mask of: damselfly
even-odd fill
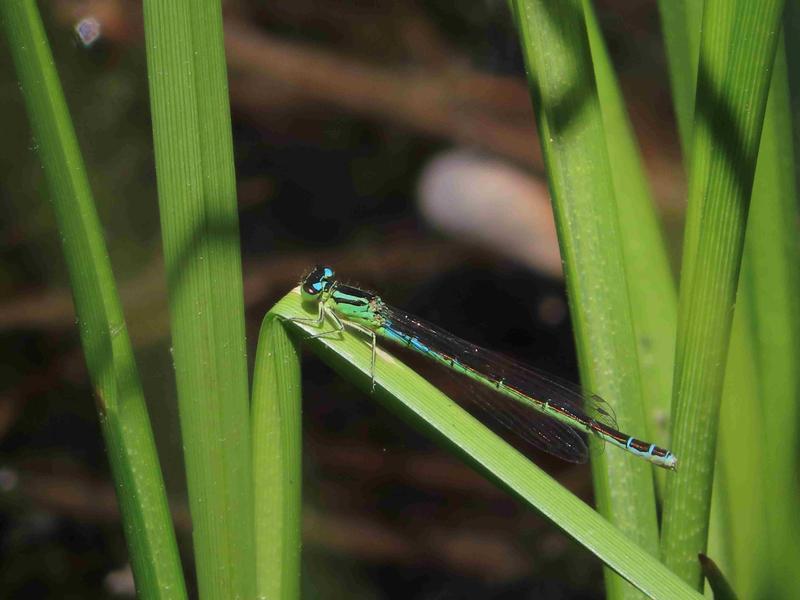
[[[317,320],[299,320],[323,328],[328,320],[334,327],[311,337],[319,337],[339,333],[347,326],[360,331],[368,337],[371,343],[373,388],[378,337],[400,344],[453,371],[471,381],[470,397],[484,412],[522,439],[543,450],[570,462],[585,462],[588,457],[587,445],[578,431],[595,435],[605,441],[664,468],[677,469],[677,458],[668,450],[618,431],[614,418],[604,401],[596,395],[586,393],[577,386],[456,337],[433,325],[388,305],[378,295],[339,282],[330,266],[316,266],[301,282],[302,301],[316,304],[318,308]]]

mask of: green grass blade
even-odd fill
[[[629,122],[623,98],[591,4],[585,0],[584,8],[611,170],[614,186],[619,227],[636,341],[647,427],[647,439],[663,446],[668,445],[677,307],[677,293],[654,203],[632,127]],[[669,474],[661,470],[656,470],[660,481]]]
[[[445,443],[483,472],[542,513],[627,580],[653,598],[701,598],[698,594],[666,569],[650,554],[453,402],[408,367],[379,348],[376,370],[376,397],[388,407],[436,439]],[[340,339],[326,337],[309,340],[310,347],[325,361],[364,390],[369,391],[371,355],[368,341],[346,332]],[[271,309],[270,315],[285,320],[296,318],[308,319],[317,316],[302,306],[299,290],[295,288]],[[285,321],[286,327],[304,337],[319,332],[311,326]],[[623,451],[607,448],[606,455]]]
[[[745,598],[766,594],[762,584],[787,580],[785,566],[792,549],[766,551],[767,545],[775,546],[775,538],[765,526],[765,508],[761,491],[765,483],[764,476],[775,463],[764,458],[772,445],[796,447],[788,434],[785,443],[779,435],[768,435],[764,427],[764,404],[797,393],[794,375],[763,372],[762,365],[784,366],[797,354],[785,336],[797,334],[797,326],[781,307],[770,307],[773,285],[779,293],[788,284],[759,277],[760,284],[748,274],[756,244],[786,243],[786,226],[797,217],[790,211],[781,214],[770,209],[779,205],[770,199],[794,197],[794,190],[786,187],[784,177],[792,171],[791,146],[779,141],[791,132],[790,114],[773,98],[785,84],[785,68],[777,61],[766,116],[753,192],[753,208],[749,223],[743,266],[727,364],[720,417],[720,438],[718,444],[709,548]],[[661,11],[677,113],[685,156],[689,154],[688,149],[694,100],[694,87],[703,3],[668,0],[659,3]],[[765,359],[755,341],[759,336],[755,296],[763,298],[762,305],[774,319],[783,313],[779,336],[773,338],[774,328],[768,337],[779,341],[769,347],[781,350]],[[751,231],[763,213],[771,218],[770,227],[782,235],[766,235],[761,243]],[[771,273],[795,271],[781,267],[789,258],[773,254],[768,264]],[[769,508],[768,516],[782,521],[781,532],[791,534],[791,520],[773,516],[782,511]],[[763,386],[764,381],[778,382],[778,386],[786,384],[781,393]],[[793,423],[792,418],[779,418],[785,424]],[[774,160],[783,164],[776,170]],[[781,494],[778,498],[797,497]],[[781,452],[785,458],[793,453]],[[776,502],[785,506],[792,502]]]
[[[709,543],[728,558],[732,580],[745,598],[760,595],[788,597],[800,594],[790,565],[798,563],[796,545],[787,541],[797,537],[797,521],[792,499],[798,497],[794,480],[796,456],[785,448],[798,448],[796,422],[798,383],[794,367],[797,363],[800,312],[797,307],[796,236],[792,225],[796,220],[793,152],[790,135],[791,125],[783,50],[779,50],[767,109],[753,191],[753,206],[748,229],[743,267],[731,341],[720,420],[721,438],[717,449],[720,485],[715,488],[715,506],[720,507],[723,526],[712,528]],[[668,50],[675,46],[669,43],[670,37],[693,49],[691,64],[668,51],[673,82],[682,79],[683,88],[692,88],[684,102],[693,103],[693,81],[698,46],[688,41],[690,37],[699,39],[700,19],[682,21],[667,13],[683,10],[683,0],[660,1]],[[769,480],[769,489],[779,489],[767,512],[768,528],[764,528],[762,486]],[[702,10],[702,2],[688,2],[685,9]],[[683,112],[678,97],[676,110],[680,122]],[[680,96],[679,85],[672,85],[676,96]],[[765,536],[771,550],[765,553]],[[765,583],[772,588],[759,589]],[[752,402],[758,396],[762,403]],[[674,30],[690,27],[689,31]]]
[[[662,550],[668,565],[697,588],[702,584],[697,554],[705,549],[720,402],[749,201],[782,5],[780,0],[760,2],[708,0],[705,6],[698,77],[698,89],[690,174],[689,203],[681,280],[674,394],[673,450],[684,461],[676,477],[669,478],[665,505]]]
[[[260,333],[255,364],[252,400],[253,454],[255,501],[255,521],[257,598],[292,600],[300,598],[301,501],[302,463],[300,360],[297,345],[288,335],[282,323],[272,312],[265,317]]]
[[[229,110],[219,0],[147,0],[144,4],[145,27],[159,201],[168,283],[173,347],[200,596],[210,599],[253,598],[255,591],[255,555],[251,448],[241,270]]]
[[[756,354],[754,348],[745,342],[751,339],[749,318],[752,314],[752,301],[743,291],[744,283],[745,261],[739,283],[739,292],[731,332],[731,340],[726,365],[719,419],[719,433],[716,450],[717,455],[712,493],[715,503],[712,509],[720,512],[710,520],[708,544],[708,552],[730,578],[743,598],[756,596],[767,557],[765,542],[765,508],[763,500],[764,481],[763,418],[757,371],[754,365]]]
[[[798,210],[794,173],[794,149],[785,52],[781,43],[778,48],[754,183],[752,206],[746,242],[740,296],[747,294],[752,306],[750,323],[758,365],[761,404],[755,408],[763,413],[763,436],[755,442],[763,448],[761,467],[765,489],[771,490],[768,508],[763,506],[763,497],[758,493],[754,504],[766,512],[766,528],[759,533],[767,540],[767,553],[760,563],[764,570],[761,583],[767,587],[752,594],[740,589],[741,597],[800,597],[800,580],[796,575],[796,565],[800,563],[800,550],[796,542],[800,537],[800,516],[796,510],[800,491],[797,479],[798,470],[800,379],[797,367],[800,362],[800,273],[798,269]],[[753,553],[746,536],[739,536],[742,561],[748,549]],[[752,488],[752,481],[744,482],[737,492]]]
[[[644,436],[645,423],[636,339],[625,270],[623,247],[605,136],[581,1],[516,0],[514,5],[549,182],[568,290],[583,384],[608,400],[615,409],[621,429]],[[658,538],[652,468],[646,463],[629,456],[606,452],[593,466],[597,502],[601,513],[642,546],[655,554]],[[626,589],[616,577],[607,578],[609,597],[617,597]]]
[[[700,43],[700,28],[702,19],[704,0],[658,0],[658,5],[665,43],[674,106],[684,161],[691,155],[692,129],[693,124],[697,66]]]
[[[33,0],[8,0],[0,3],[0,15],[16,66],[57,220],[70,277],[80,333],[89,372],[95,388],[98,411],[118,496],[138,595],[144,598],[186,598],[186,592],[155,445],[129,338],[83,162],[39,14]]]
[[[791,131],[785,59],[779,44],[766,113],[755,177],[723,396],[714,493],[723,516],[719,527],[710,529],[710,545],[741,597],[791,597],[798,592],[792,565],[797,564],[798,549],[791,541],[799,535],[796,513],[796,453],[786,449],[797,448],[797,365],[798,329],[796,256],[797,242],[793,224],[796,218]],[[763,489],[775,490],[767,506],[764,502]]]

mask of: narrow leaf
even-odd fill
[[[255,364],[252,401],[253,441],[257,597],[291,600],[300,598],[301,502],[302,462],[300,362],[297,344],[287,334],[282,322],[272,311],[264,319],[259,338]]]
[[[219,0],[145,0],[144,9],[153,132],[161,223],[167,272],[173,349],[200,597],[207,599],[253,598],[255,591],[255,553],[251,448],[241,266],[226,74],[222,34],[221,8]]]
[[[517,0],[513,3],[546,167],[567,284],[582,381],[612,404],[623,430],[644,435],[645,423],[636,336],[630,301],[620,224],[600,103],[581,1]],[[650,552],[656,553],[658,535],[652,470],[648,464],[617,453],[607,453],[594,461],[593,470],[598,508],[608,519]],[[607,579],[608,596],[617,597],[626,589],[613,577]],[[609,122],[618,123],[609,111]],[[619,160],[626,151],[614,155]]]
[[[696,556],[706,548],[719,410],[748,209],[782,6],[781,0],[761,2],[706,0],[698,75],[698,87],[690,172],[689,200],[681,277],[674,397],[673,451],[683,460],[677,476],[668,479],[662,538],[662,551],[669,567],[699,589],[702,580]]]
[[[379,347],[375,376],[377,399],[429,435],[447,445],[488,476],[538,510],[635,586],[653,598],[700,598],[700,596],[666,569],[650,554],[522,455],[404,364]],[[366,391],[371,390],[371,353],[368,341],[346,331],[340,339],[328,337],[309,340],[310,348],[341,374]],[[288,294],[271,309],[270,314],[283,320],[286,327],[304,337],[320,332],[309,325],[298,324],[289,319],[309,319],[317,316],[301,304],[299,288]],[[616,449],[608,448],[606,455],[614,453]]]
[[[0,3],[0,17],[11,49],[56,216],[71,282],[79,329],[90,377],[95,389],[97,408],[119,501],[137,592],[143,598],[186,598],[186,591],[159,463],[135,361],[100,224],[80,151],[37,7],[33,0],[7,0]]]

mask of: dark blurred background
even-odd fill
[[[332,264],[343,278],[380,291],[384,298],[459,335],[565,377],[576,379],[574,348],[540,154],[517,42],[504,0],[380,0],[232,0],[225,4],[231,105],[238,183],[250,357],[262,316],[315,261]],[[544,519],[409,428],[309,355],[304,365],[304,598],[596,598],[604,595],[600,563]],[[0,354],[0,598],[117,598],[134,594],[127,555],[79,339],[59,239],[10,58],[3,42],[0,58],[0,237]],[[161,250],[140,2],[128,0],[55,0],[40,4],[88,169],[123,298],[175,514],[184,563],[191,575],[191,545],[171,360],[165,282]],[[656,4],[605,0],[595,3],[622,83],[672,248],[677,248],[684,190]],[[532,457],[578,495],[591,502],[590,470],[537,454]],[[74,35],[78,23],[100,27],[100,37],[87,48]]]

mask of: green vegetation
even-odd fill
[[[39,14],[33,0],[16,0],[0,4],[0,17],[11,48],[60,231],[63,249],[69,270],[82,345],[94,388],[98,414],[108,451],[139,594],[148,598],[186,598],[186,592],[155,445],[127,330],[83,162]]]
[[[607,597],[696,598],[704,585],[699,553],[710,556],[716,586],[731,586],[740,597],[797,597],[800,587],[793,570],[800,559],[797,473],[800,385],[800,283],[794,158],[787,61],[780,33],[783,0],[660,0],[662,24],[688,187],[687,214],[679,285],[673,280],[664,239],[625,104],[590,0],[512,0],[555,214],[583,383],[612,404],[621,429],[669,447],[680,459],[677,473],[656,472],[648,463],[612,449],[591,451],[597,512],[574,495],[402,363],[380,352],[374,397],[546,517],[607,565]],[[310,316],[293,289],[265,317],[258,342],[252,393],[248,393],[243,290],[230,115],[219,0],[144,0],[144,15],[158,193],[170,305],[172,347],[188,486],[198,590],[202,598],[296,598],[300,596],[302,470],[300,345],[314,329],[288,319]],[[6,0],[0,10],[56,216],[75,301],[79,329],[116,488],[138,593],[145,598],[184,598],[186,588],[143,393],[88,179],[34,0]],[[363,338],[349,334],[310,340],[307,345],[346,380],[369,392],[370,351]]]
[[[169,293],[173,359],[175,367],[200,596],[208,599],[252,598],[255,594],[255,553],[251,445],[242,281],[230,116],[226,88],[227,75],[222,44],[221,4],[215,0],[193,1],[149,0],[144,3],[144,12],[159,203]]]

